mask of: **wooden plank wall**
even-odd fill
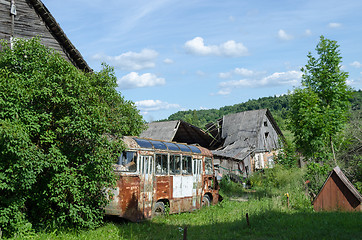
[[[66,59],[71,62],[58,41],[54,37],[46,26],[44,22],[40,16],[36,12],[32,5],[26,0],[16,0],[16,6],[17,14],[15,17],[14,33],[14,37],[19,38],[31,38],[37,36],[41,36],[41,41],[44,45],[52,48],[58,52]],[[11,30],[10,0],[0,0],[0,38],[10,40]]]
[[[10,0],[0,0],[0,39],[5,39],[9,40],[10,39],[11,27],[10,5]]]

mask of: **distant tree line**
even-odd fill
[[[268,108],[271,112],[278,125],[282,130],[286,130],[286,124],[285,120],[287,119],[288,112],[290,109],[290,95],[284,95],[280,96],[275,96],[265,97],[257,99],[248,100],[247,102],[237,104],[230,106],[224,106],[219,109],[197,110],[180,111],[175,113],[171,115],[166,119],[160,121],[182,120],[201,128],[204,128],[207,123],[214,122],[219,119],[226,115],[245,111],[263,109]],[[353,97],[350,99],[352,111],[361,112],[362,95],[362,91],[358,90],[353,92]]]

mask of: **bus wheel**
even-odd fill
[[[162,202],[157,202],[154,206],[153,212],[154,216],[158,216],[166,214],[165,213],[165,204]]]
[[[202,201],[202,207],[206,207],[210,206],[210,200],[209,196],[205,195],[204,194]]]

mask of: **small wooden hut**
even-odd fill
[[[362,196],[358,191],[347,178],[343,173],[339,167],[335,167],[331,172],[328,177],[320,191],[312,203],[315,211],[360,211],[362,210],[361,206]]]

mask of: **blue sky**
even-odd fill
[[[114,67],[119,85],[118,89],[125,98],[134,102],[147,122],[166,118],[171,114],[181,110],[219,108],[226,105],[231,105],[262,97],[286,94],[290,90],[300,85],[301,74],[300,70],[307,62],[307,55],[309,51],[315,56],[315,48],[321,35],[338,42],[343,60],[343,69],[349,73],[348,84],[355,89],[362,89],[362,1],[358,0],[338,1],[328,0],[280,0],[276,1],[264,0],[245,1],[237,0],[194,0],[190,1],[180,0],[106,0],[43,0],[43,2],[91,67],[98,72],[101,68],[101,63],[105,62]]]

